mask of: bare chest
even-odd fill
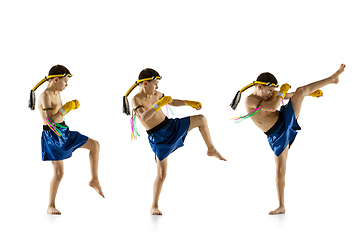
[[[61,107],[62,106],[62,102],[60,96],[59,96],[53,95],[55,96],[51,96],[51,103],[53,110],[55,113],[58,112],[58,111]]]
[[[265,132],[271,128],[274,125],[278,118],[279,114],[279,112],[277,111],[273,112],[269,112],[264,110],[261,110],[261,111],[251,117],[252,120],[255,124],[258,127],[264,132]]]

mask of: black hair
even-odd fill
[[[47,75],[51,75],[66,74],[70,74],[70,71],[64,66],[60,65],[56,65],[54,66],[49,70],[49,74]]]
[[[230,105],[230,107],[234,110],[236,110],[237,106],[240,101],[242,92],[243,92],[253,86],[258,84],[259,83],[254,83],[257,81],[267,83],[272,83],[276,85],[278,84],[277,80],[274,75],[268,72],[263,72],[265,73],[261,73],[253,83],[249,84],[237,92],[235,96]],[[262,85],[264,85],[263,83]]]
[[[35,108],[35,100],[36,102],[35,95],[35,90],[41,85],[45,82],[53,78],[48,78],[46,77],[38,83],[31,91],[30,94],[30,98],[28,103],[28,107],[32,110],[36,109]],[[70,74],[70,71],[65,67],[61,65],[54,65],[49,71],[49,72],[48,76],[52,75],[67,74],[65,75]]]
[[[156,76],[160,77],[159,73],[153,69],[149,68],[145,68],[147,69],[143,69],[140,73],[138,79],[138,80],[147,78],[156,77],[158,77]]]
[[[274,83],[276,86],[278,83],[278,82],[274,75],[268,72],[263,72],[265,73],[261,73],[258,77],[256,81],[258,81],[267,83],[271,82],[269,83]]]

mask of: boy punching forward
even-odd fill
[[[140,86],[140,90],[133,98],[131,102],[134,112],[146,129],[151,147],[154,152],[157,165],[157,176],[154,183],[153,194],[153,203],[150,211],[152,215],[162,215],[162,212],[159,210],[158,203],[159,196],[167,173],[167,161],[168,157],[173,151],[182,146],[188,132],[195,128],[198,128],[208,148],[207,155],[226,161],[216,149],[211,141],[209,130],[206,119],[203,115],[192,116],[179,119],[168,119],[161,110],[162,107],[168,104],[172,106],[189,106],[199,111],[202,106],[200,102],[190,101],[176,100],[157,91],[159,81],[161,77],[155,70],[148,68],[141,71],[137,82]]]
[[[306,95],[317,97],[322,96],[322,91],[319,89],[329,84],[337,84],[339,81],[339,75],[346,69],[343,63],[338,70],[331,76],[325,79],[300,87],[293,93],[287,93],[290,87],[288,84],[283,84],[278,92],[274,90],[277,85],[277,79],[270,73],[262,73],[254,83],[255,89],[253,93],[245,99],[246,110],[250,112],[258,108],[262,109],[258,113],[254,114],[251,118],[257,127],[258,127],[267,135],[268,141],[275,155],[276,171],[276,183],[279,205],[277,209],[268,213],[271,215],[285,213],[284,197],[285,179],[286,165],[289,148],[295,139],[297,133],[296,131],[301,129],[297,122],[300,112],[302,103]],[[277,109],[284,98],[291,100],[284,106],[278,112]]]
[[[49,205],[47,211],[50,214],[62,214],[55,206],[55,200],[59,185],[64,173],[64,165],[63,160],[71,157],[73,151],[79,148],[84,148],[90,150],[89,159],[92,178],[89,184],[92,187],[103,197],[104,197],[98,178],[98,166],[100,146],[98,142],[75,131],[70,131],[63,119],[64,115],[70,111],[79,108],[79,101],[75,100],[68,102],[63,106],[60,94],[67,87],[68,79],[72,76],[67,68],[61,65],[56,65],[50,69],[49,76],[45,77],[42,81],[37,84],[31,92],[29,106],[33,111],[35,107],[35,95],[34,91],[43,83],[49,81],[47,88],[40,96],[38,106],[41,116],[43,124],[43,130],[41,139],[42,161],[52,161],[54,175],[51,181],[50,186]]]

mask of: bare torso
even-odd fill
[[[266,111],[262,109],[257,113],[255,114],[251,117],[252,120],[255,124],[258,127],[264,132],[268,131],[276,122],[279,116],[279,111],[274,111],[276,112],[270,111]],[[245,104],[246,110],[248,113],[256,109]],[[261,99],[259,97],[252,95],[250,95],[246,98],[254,98],[256,99],[260,102]],[[275,98],[271,98],[268,100],[263,100],[263,102],[266,101],[273,101],[274,99]],[[261,104],[260,107],[261,109]]]
[[[49,110],[53,113],[51,115],[53,120],[58,123],[59,123],[63,122],[63,118],[60,114],[54,115],[58,112],[62,105],[61,97],[59,92],[55,93],[46,90],[40,95],[39,99],[38,108],[40,112],[42,120],[44,125],[46,125],[45,116],[43,109],[47,108],[51,108],[54,110]]]
[[[144,111],[146,111],[152,108],[153,104],[160,100],[160,99],[163,95],[162,93],[158,92],[156,92],[156,94],[146,97],[141,94],[137,94],[133,97],[139,105],[135,106],[134,105],[134,101],[132,101],[132,105],[133,109],[139,106],[140,105],[144,106]],[[138,118],[145,128],[147,130],[151,129],[158,125],[163,121],[164,121],[166,117],[160,108],[149,120],[145,121],[144,121],[140,118]]]

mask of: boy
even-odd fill
[[[286,164],[289,148],[295,139],[297,133],[296,131],[301,129],[297,122],[297,119],[300,113],[302,102],[306,95],[317,97],[323,96],[320,88],[332,83],[337,84],[339,81],[339,75],[346,69],[343,63],[338,70],[330,77],[298,88],[294,93],[286,93],[291,86],[287,84],[282,84],[280,91],[275,91],[275,86],[277,86],[277,80],[271,73],[263,73],[259,75],[258,79],[254,82],[255,88],[254,92],[246,98],[245,103],[246,109],[249,113],[257,108],[261,109],[259,113],[254,114],[251,118],[257,127],[259,127],[267,136],[270,145],[275,154],[276,170],[276,183],[279,203],[279,207],[273,211],[269,212],[270,215],[280,214],[285,213],[284,196]],[[284,98],[291,99],[286,106],[282,106],[280,112],[276,110]]]
[[[157,91],[159,81],[161,77],[155,70],[148,68],[141,71],[139,79],[136,84],[140,84],[140,90],[133,98],[131,102],[133,108],[136,115],[147,131],[150,144],[154,152],[157,165],[157,176],[154,183],[153,194],[153,203],[150,212],[153,215],[162,215],[162,212],[159,210],[158,203],[159,196],[167,173],[167,160],[170,153],[182,146],[188,132],[195,128],[198,128],[208,148],[207,155],[226,161],[216,149],[213,144],[210,135],[206,119],[203,115],[192,116],[179,119],[168,119],[160,108],[168,104],[172,106],[190,106],[199,111],[202,106],[200,102],[172,99],[168,96],[163,96],[163,94]]]
[[[42,80],[31,92],[32,95],[30,99],[29,107],[34,111],[35,99],[34,91],[45,81],[49,82],[45,91],[40,95],[39,99],[38,108],[40,112],[43,124],[43,129],[41,141],[42,157],[42,161],[52,161],[54,173],[50,186],[49,203],[47,213],[52,214],[62,214],[55,206],[55,199],[59,185],[64,173],[64,165],[63,160],[71,157],[73,151],[79,148],[84,148],[90,150],[89,156],[92,178],[89,184],[92,187],[103,197],[104,197],[98,178],[98,166],[100,146],[98,142],[79,133],[74,131],[70,131],[68,127],[63,120],[63,116],[73,109],[76,109],[80,106],[77,100],[70,101],[63,106],[60,94],[67,86],[68,79],[72,76],[67,68],[61,65],[56,65],[51,68],[49,72],[49,76]]]

